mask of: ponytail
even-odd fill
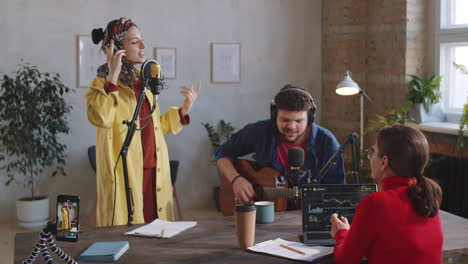
[[[433,217],[437,215],[442,199],[442,191],[439,185],[434,181],[422,175],[419,171],[416,176],[417,183],[408,187],[407,192],[409,198],[413,207],[418,214],[425,218]]]

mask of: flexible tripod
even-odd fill
[[[26,264],[30,264],[34,263],[39,253],[41,253],[44,261],[48,264],[54,263],[53,259],[49,252],[49,248],[57,255],[69,264],[79,264],[75,260],[63,252],[60,248],[56,246],[52,233],[56,230],[56,224],[49,222],[46,228],[41,231],[38,242],[36,243],[34,248],[30,256],[26,260],[21,263]]]

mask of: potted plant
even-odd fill
[[[461,150],[464,146],[465,134],[468,127],[468,99],[467,97],[467,101],[464,105],[462,115],[460,122],[458,133],[457,146],[456,144],[457,149]]]
[[[49,220],[49,202],[47,196],[39,195],[37,189],[37,182],[45,173],[45,169],[52,168],[52,177],[59,172],[64,175],[66,145],[59,142],[59,134],[69,134],[69,125],[65,115],[73,108],[65,102],[63,96],[71,90],[64,85],[58,73],[42,73],[35,67],[23,61],[11,76],[4,74],[0,82],[0,134],[0,154],[1,168],[6,174],[6,185],[12,184],[19,176],[23,181],[25,186],[30,188],[30,196],[16,200],[18,224],[27,228],[41,228]]]
[[[440,90],[441,76],[431,76],[426,79],[415,75],[409,75],[411,79],[408,84],[409,89],[408,92],[408,100],[414,104],[413,109],[410,114],[412,116],[419,122],[443,121],[443,117],[442,110],[438,107],[433,106],[438,103],[442,97]]]
[[[217,148],[225,141],[230,138],[234,131],[235,130],[231,123],[220,120],[218,125],[215,130],[214,126],[208,123],[202,123],[206,130],[212,147],[213,154],[215,153]],[[220,211],[219,197],[220,187],[218,186],[213,189],[213,198],[215,202],[215,205],[218,211]],[[212,164],[216,166],[214,159]],[[219,171],[218,169],[218,173],[221,174]]]
[[[206,130],[211,144],[213,153],[215,153],[216,149],[225,141],[230,138],[235,129],[234,128],[229,122],[225,122],[224,120],[220,120],[218,125],[216,129],[210,124],[208,123],[202,123]]]
[[[407,116],[409,111],[413,106],[413,103],[410,101],[405,101],[400,109],[391,109],[384,115],[376,114],[377,120],[371,120],[368,127],[366,129],[366,134],[371,132],[376,131],[386,126],[394,125],[395,124],[399,124],[403,125],[406,123],[419,123]]]

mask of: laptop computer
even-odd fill
[[[330,218],[333,213],[346,217],[351,225],[355,212],[355,208],[365,195],[377,191],[377,184],[308,184],[302,186],[302,227],[304,244],[311,245],[334,245],[334,241],[330,234],[331,223]]]

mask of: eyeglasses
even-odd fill
[[[375,152],[374,147],[371,147],[366,150],[367,156],[368,159],[371,160],[374,153]]]

